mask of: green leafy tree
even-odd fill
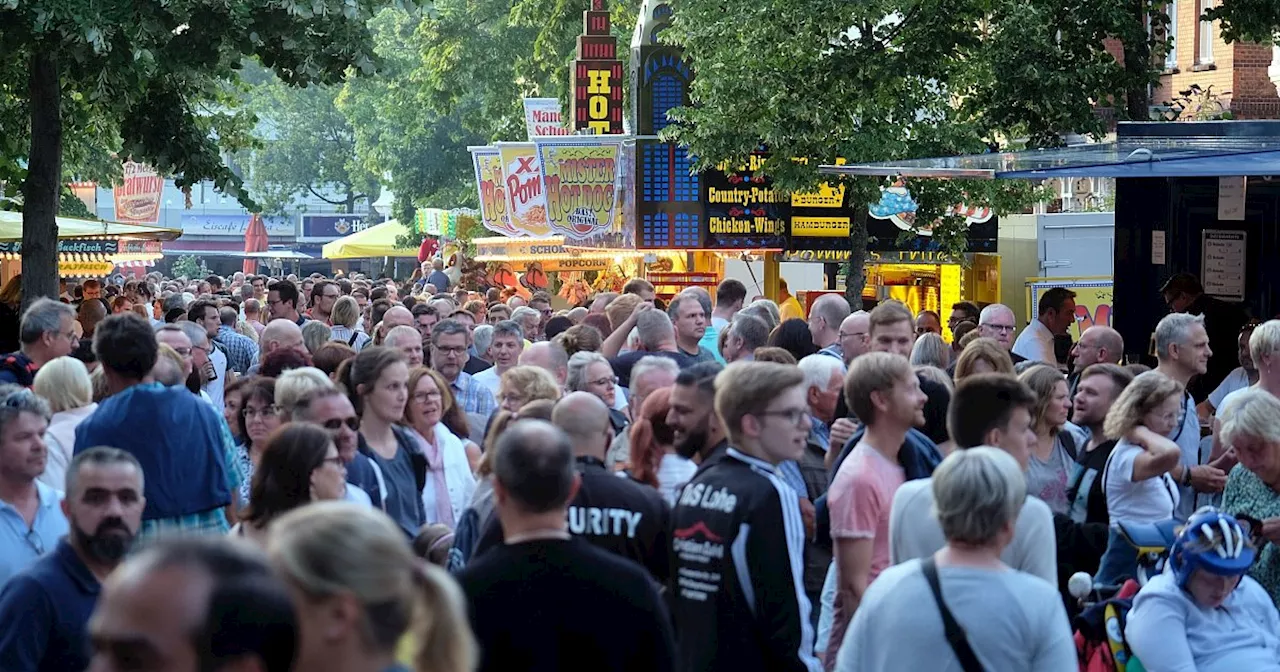
[[[269,73],[265,73],[264,81],[250,88],[248,108],[257,116],[260,142],[249,158],[251,178],[249,191],[265,212],[279,214],[298,198],[309,194],[349,213],[354,211],[357,201],[377,198],[378,177],[357,160],[355,130],[334,102],[342,87],[313,85],[304,87],[288,86]]]
[[[176,277],[183,277],[189,279],[204,278],[210,275],[210,271],[203,258],[193,255],[182,255],[173,263],[172,270]]]
[[[735,6],[734,21],[724,21],[724,4],[709,0],[673,0],[675,21],[665,38],[682,45],[697,74],[691,90],[694,105],[674,112],[678,122],[666,130],[670,138],[688,144],[706,168],[721,160],[741,161],[763,142],[772,152],[766,168],[784,191],[810,189],[825,179],[816,169],[841,157],[856,163],[985,152],[992,148],[1044,147],[1060,144],[1059,132],[1102,133],[1106,125],[1096,106],[1112,104],[1121,116],[1147,116],[1146,86],[1159,75],[1150,64],[1163,56],[1163,43],[1146,32],[1147,21],[1159,27],[1167,18],[1154,3],[1138,0],[949,0],[938,3],[892,0],[847,3],[834,0],[788,0]],[[1038,195],[1034,185],[1002,182],[915,180],[908,185],[919,205],[916,223],[933,223],[933,236],[948,253],[964,251],[965,227],[962,217],[943,216],[955,203],[986,203],[1001,212],[1018,212]],[[865,206],[856,207],[848,297],[859,303],[865,253]],[[884,179],[848,179],[857,204],[875,202]],[[1123,36],[1128,69],[1105,51],[1104,39]]]
[[[469,129],[462,120],[481,114],[476,104],[463,105],[443,115],[434,108],[418,77],[423,52],[422,13],[387,7],[369,23],[381,67],[377,77],[348,79],[335,103],[353,130],[355,164],[368,174],[381,176],[395,195],[392,217],[411,223],[416,207],[475,207],[477,200],[468,145],[485,144],[489,138]]]
[[[245,128],[243,112],[234,108],[241,59],[254,56],[289,85],[338,83],[349,68],[371,73],[375,65],[366,23],[378,3],[373,0],[274,0],[266,3],[243,0],[102,0],[92,3],[51,0],[0,0],[0,40],[7,65],[0,67],[4,132],[0,136],[30,137],[25,150],[6,140],[2,166],[26,165],[22,183],[24,211],[24,302],[57,293],[56,222],[63,162],[78,149],[87,151],[100,139],[108,149],[118,137],[118,157],[149,163],[183,187],[207,179],[248,206],[255,205],[242,190],[242,180],[224,163],[221,150],[249,140],[235,131]]]

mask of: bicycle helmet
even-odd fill
[[[1178,586],[1184,588],[1192,574],[1201,569],[1220,576],[1236,576],[1245,574],[1255,560],[1256,550],[1248,535],[1235,518],[1212,507],[1205,507],[1193,513],[1174,541],[1170,554],[1170,568],[1173,572]]]

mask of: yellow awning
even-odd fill
[[[131,238],[163,241],[174,240],[182,234],[181,230],[155,226],[128,224],[118,222],[89,220],[66,217],[56,217],[59,239],[80,238]],[[0,211],[0,241],[22,241],[22,212]]]
[[[418,249],[397,248],[395,244],[396,238],[410,233],[407,227],[395,220],[390,220],[325,244],[322,249],[322,256],[327,259],[349,259],[379,257],[417,257]]]

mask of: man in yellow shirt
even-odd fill
[[[786,280],[779,277],[779,299],[778,303],[780,311],[780,320],[784,322],[789,319],[797,318],[802,320],[805,319],[805,312],[803,307],[795,297],[790,294]]]

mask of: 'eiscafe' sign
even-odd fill
[[[623,134],[622,111],[622,64],[616,53],[616,39],[610,34],[610,15],[603,0],[591,0],[590,10],[584,11],[584,34],[578,37],[577,59],[573,63],[571,71],[571,85],[573,124],[574,130],[585,130],[595,134]]]

